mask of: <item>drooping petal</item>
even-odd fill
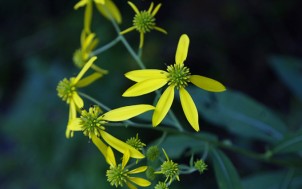
[[[93,57],[88,60],[88,61],[83,67],[77,76],[73,81],[73,85],[74,84],[76,85],[77,83],[83,76],[91,66],[97,58],[98,57],[94,56]]]
[[[125,91],[122,96],[127,97],[138,96],[146,94],[154,91],[160,88],[165,85],[168,81],[168,79],[166,78],[157,78],[155,79],[148,79],[137,83],[132,86]]]
[[[78,82],[76,86],[80,88],[80,87],[84,87],[89,85],[95,81],[96,80],[102,77],[104,75],[100,73],[96,73],[96,72],[82,79]]]
[[[180,99],[183,110],[186,117],[189,123],[190,123],[194,130],[199,131],[198,114],[198,112],[194,102],[190,95],[184,88],[180,88],[179,90],[180,94]]]
[[[129,150],[130,154],[130,158],[131,157],[135,158],[140,159],[144,158],[144,155],[137,150],[131,146],[120,140],[114,137],[108,133],[104,131],[101,131],[100,133],[103,138],[110,146],[114,148],[118,151],[124,154],[126,150]]]
[[[72,97],[75,104],[77,108],[82,108],[84,105],[84,103],[82,99],[78,94],[77,92],[74,92]]]
[[[167,31],[164,29],[160,27],[156,26],[155,25],[154,29],[165,34],[167,34]]]
[[[221,92],[226,90],[226,87],[224,85],[217,81],[213,79],[198,75],[191,75],[190,80],[192,83],[198,87],[211,92]]]
[[[132,2],[128,1],[128,3],[137,15],[138,14],[140,13],[138,9]]]
[[[68,124],[69,129],[73,131],[82,131],[82,125],[79,123],[81,123],[81,119],[80,118],[76,118],[71,120],[70,120]]]
[[[88,0],[90,1],[87,1],[87,2],[84,15],[84,29],[86,33],[90,33],[91,31],[90,29],[91,25],[93,10],[93,6],[92,1]]]
[[[106,160],[107,152],[107,145],[102,142],[101,139],[99,139],[96,135],[92,134],[92,138],[91,136],[92,141],[97,147],[98,148],[105,158]]]
[[[90,45],[95,37],[95,34],[94,33],[90,33],[87,37],[85,37],[84,43],[82,45],[82,50],[85,51],[86,51],[86,50]]]
[[[153,126],[157,126],[164,118],[168,112],[172,104],[174,97],[174,86],[170,85],[164,92],[161,96],[157,104],[153,114],[152,120],[152,124]]]
[[[95,3],[101,4],[105,4],[105,0],[94,0]]]
[[[129,182],[126,182],[126,186],[127,185],[129,189],[136,189],[138,188]]]
[[[123,121],[129,119],[145,112],[151,110],[155,109],[155,107],[150,105],[144,104],[138,104],[140,105],[135,105],[127,106],[115,109],[112,110],[102,115],[102,119],[108,121]]]
[[[153,16],[155,16],[159,10],[161,6],[161,4],[158,4],[154,9],[152,13],[150,14]]]
[[[86,0],[81,0],[75,4],[74,7],[75,10],[86,5],[88,1]]]
[[[175,57],[175,63],[178,64],[184,64],[182,63],[186,60],[189,46],[190,41],[188,36],[186,34],[182,34],[180,38],[178,44]]]
[[[131,80],[136,82],[140,82],[145,80],[148,79],[163,78],[167,78],[168,73],[165,71],[157,69],[146,69],[142,70],[137,70],[131,71],[126,73],[125,76],[126,77]]]
[[[147,170],[148,166],[143,166],[139,167],[128,172],[128,174],[134,174],[143,172]]]
[[[97,3],[96,6],[99,12],[105,17],[110,20],[113,19],[118,23],[120,24],[122,21],[122,17],[120,12],[116,5],[110,0],[106,0],[106,2],[105,4],[101,4]]]
[[[107,163],[113,167],[116,167],[116,162],[114,154],[111,148],[112,147],[107,147],[107,152],[106,159]]]
[[[128,162],[130,157],[130,153],[129,150],[126,150],[123,156],[122,163],[122,168],[124,169]]]
[[[129,180],[134,183],[142,187],[146,187],[152,185],[150,184],[152,183],[147,180],[142,178],[136,177],[128,177]]]
[[[76,118],[76,106],[74,102],[75,101],[71,101],[70,103],[69,110],[69,120],[71,120],[75,118]]]
[[[135,26],[131,26],[131,27],[124,30],[119,33],[122,35],[123,35],[127,33],[133,31],[131,30],[135,30]]]

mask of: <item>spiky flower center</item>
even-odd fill
[[[168,189],[168,187],[166,183],[162,182],[158,182],[158,183],[155,187],[154,189]]]
[[[70,103],[71,100],[73,95],[76,91],[76,87],[72,84],[72,79],[69,80],[65,78],[59,82],[57,87],[56,89],[58,93],[58,95],[62,100],[68,102],[66,103]]]
[[[164,174],[166,177],[166,179],[170,179],[170,182],[173,180],[171,179],[178,178],[179,172],[178,164],[173,162],[172,160],[168,160],[164,162],[161,166],[161,170],[162,174]]]
[[[182,64],[175,64],[167,67],[168,77],[169,81],[168,83],[169,85],[173,85],[178,89],[183,88],[187,86],[191,75],[189,68],[188,68]]]
[[[116,187],[120,186],[123,187],[124,183],[128,182],[127,181],[127,174],[128,170],[123,168],[121,164],[118,165],[114,167],[112,165],[109,170],[106,171],[107,181],[110,182],[111,186],[115,186]]]
[[[204,172],[206,169],[207,171],[207,164],[201,159],[199,160],[194,163],[194,167],[198,170],[200,174]]]
[[[132,137],[129,139],[127,139],[126,143],[138,150],[142,150],[144,146],[145,146],[147,145],[142,142],[141,141],[138,137],[138,133],[136,136],[137,137]]]
[[[88,136],[90,139],[92,136],[93,135],[100,136],[101,131],[105,130],[104,124],[108,122],[105,121],[101,119],[103,118],[100,116],[102,112],[100,108],[97,106],[92,106],[91,108],[90,106],[88,113],[86,110],[82,110],[80,120],[81,118],[81,123],[84,135]]]
[[[155,26],[156,25],[154,16],[153,16],[147,11],[142,11],[138,14],[136,14],[133,20],[133,25],[135,26],[136,30],[142,33],[150,32]]]

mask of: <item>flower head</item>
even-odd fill
[[[164,182],[158,182],[154,189],[169,189],[166,183]]]
[[[92,65],[97,58],[98,57],[92,57],[83,67],[79,73],[76,77],[72,77],[68,79],[66,78],[60,81],[57,87],[58,96],[69,105],[70,109],[69,114],[69,121],[75,118],[76,118],[76,109],[81,109],[84,105],[84,103],[81,97],[78,95],[77,90],[79,88],[87,86],[103,75],[99,73],[94,73],[82,79],[83,76],[88,70]],[[67,126],[66,133],[66,137],[69,138],[73,136],[73,132]]]
[[[144,39],[144,34],[151,31],[152,30],[156,30],[165,34],[167,34],[167,32],[163,29],[157,26],[155,20],[156,22],[155,16],[160,8],[162,4],[158,4],[154,9],[154,3],[152,2],[148,10],[139,11],[137,7],[132,3],[129,0],[128,3],[134,11],[136,13],[133,19],[133,26],[121,32],[121,34],[124,34],[129,32],[133,30],[137,30],[140,34],[140,43],[139,48],[141,48],[143,47]]]
[[[201,159],[199,160],[197,160],[194,164],[194,168],[199,171],[200,174],[204,172],[206,169],[207,171],[207,164]]]
[[[81,116],[70,121],[68,128],[72,131],[81,131],[87,136],[92,139],[93,143],[98,147],[102,154],[106,157],[106,152],[107,146],[102,142],[105,141],[109,145],[118,151],[122,153],[129,151],[131,157],[139,159],[144,158],[144,155],[139,152],[138,150],[122,141],[118,139],[106,132],[106,123],[111,122],[119,121],[123,121],[131,118],[138,115],[150,110],[154,110],[154,106],[141,104],[137,105],[127,106],[123,107],[112,110],[104,114],[102,112],[98,106],[93,106],[89,108],[89,111],[83,110],[82,109]],[[103,141],[100,139],[102,137]]]
[[[166,183],[169,179],[169,183],[170,183],[175,179],[180,180],[179,177],[179,168],[177,163],[175,163],[171,160],[169,158],[164,149],[162,149],[167,160],[162,163],[160,171],[154,172],[157,174],[161,174],[165,175],[166,179],[165,181]]]
[[[137,187],[133,185],[133,183],[137,185],[142,187],[146,187],[150,185],[151,183],[147,180],[142,178],[136,177],[132,177],[131,175],[139,173],[141,173],[147,170],[147,166],[142,166],[132,170],[128,170],[126,166],[130,158],[130,154],[128,150],[127,149],[123,156],[122,163],[117,165],[114,154],[111,148],[109,146],[107,149],[107,154],[106,159],[108,163],[110,166],[109,171],[108,169],[106,173],[107,179],[111,185],[116,187],[120,186],[123,187],[125,183],[130,189],[136,189]]]
[[[192,98],[186,89],[189,83],[192,83],[198,87],[208,91],[215,92],[221,92],[227,89],[221,83],[217,81],[203,76],[191,74],[189,68],[184,65],[184,60],[185,62],[187,56],[189,44],[189,37],[184,33],[180,38],[178,44],[175,57],[175,64],[168,66],[166,71],[162,70],[153,69],[137,70],[131,71],[125,74],[126,77],[133,81],[138,82],[132,86],[124,92],[123,96],[128,97],[138,96],[146,94],[154,91],[162,87],[168,83],[168,86],[163,93],[159,99],[156,106],[155,110],[153,114],[152,121],[153,126],[159,125],[164,118],[168,112],[172,104],[174,97],[174,92],[176,88],[179,92],[181,104],[185,115],[188,121],[195,131],[199,131],[198,112],[196,107]]]
[[[141,151],[142,151],[143,147],[147,145],[142,142],[141,141],[138,137],[138,133],[136,136],[137,137],[132,137],[129,139],[127,139],[126,143],[138,150]]]

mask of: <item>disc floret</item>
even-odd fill
[[[190,81],[190,77],[191,75],[190,71],[188,67],[184,66],[184,64],[175,64],[173,65],[169,65],[167,68],[168,76],[168,80],[169,80],[168,84],[171,85],[175,86],[177,89],[184,88],[187,86]]]

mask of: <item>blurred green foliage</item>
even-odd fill
[[[189,89],[200,113],[201,131],[192,137],[176,135],[169,135],[162,144],[171,158],[178,162],[189,162],[191,151],[198,157],[207,156],[208,170],[202,175],[180,175],[181,181],[170,188],[189,188],[186,183],[190,183],[190,188],[217,188],[298,189],[302,188],[302,164],[301,160],[302,134],[302,64],[301,37],[302,29],[300,7],[302,2],[297,0],[287,1],[276,0],[264,1],[184,1],[163,2],[163,7],[157,16],[160,23],[169,33],[168,37],[153,32],[146,37],[143,59],[149,68],[162,68],[174,61],[175,48],[179,35],[186,32],[192,39],[187,63],[194,74],[213,76],[227,85],[229,91],[219,94],[210,94],[199,89]],[[71,140],[67,140],[64,135],[67,120],[68,108],[57,96],[55,88],[59,80],[76,74],[78,70],[72,66],[72,55],[75,49],[79,47],[82,24],[82,10],[74,11],[72,7],[76,1],[0,1],[1,27],[0,38],[0,189],[37,188],[110,188],[105,176],[106,165],[104,159],[88,139],[79,134]],[[111,73],[84,91],[113,108],[138,102],[152,101],[152,95],[136,99],[120,97],[122,93],[131,83],[124,78],[123,74],[127,71],[138,68],[125,50],[120,44],[101,55],[97,63]],[[139,131],[144,142],[151,144],[162,132],[157,131],[117,128],[113,128],[109,131],[119,138],[126,139]],[[95,29],[103,45],[115,37],[112,27],[105,19],[96,16]],[[131,22],[132,10],[122,1],[115,1],[125,16],[121,28],[126,28]],[[127,34],[126,38],[135,46],[138,42],[138,35]],[[150,2],[136,0],[139,6],[148,7]],[[180,110],[175,113],[183,120],[183,114]],[[204,154],[205,149],[209,149],[209,154]],[[176,101],[172,107],[178,108]],[[170,124],[167,118],[164,123]]]

